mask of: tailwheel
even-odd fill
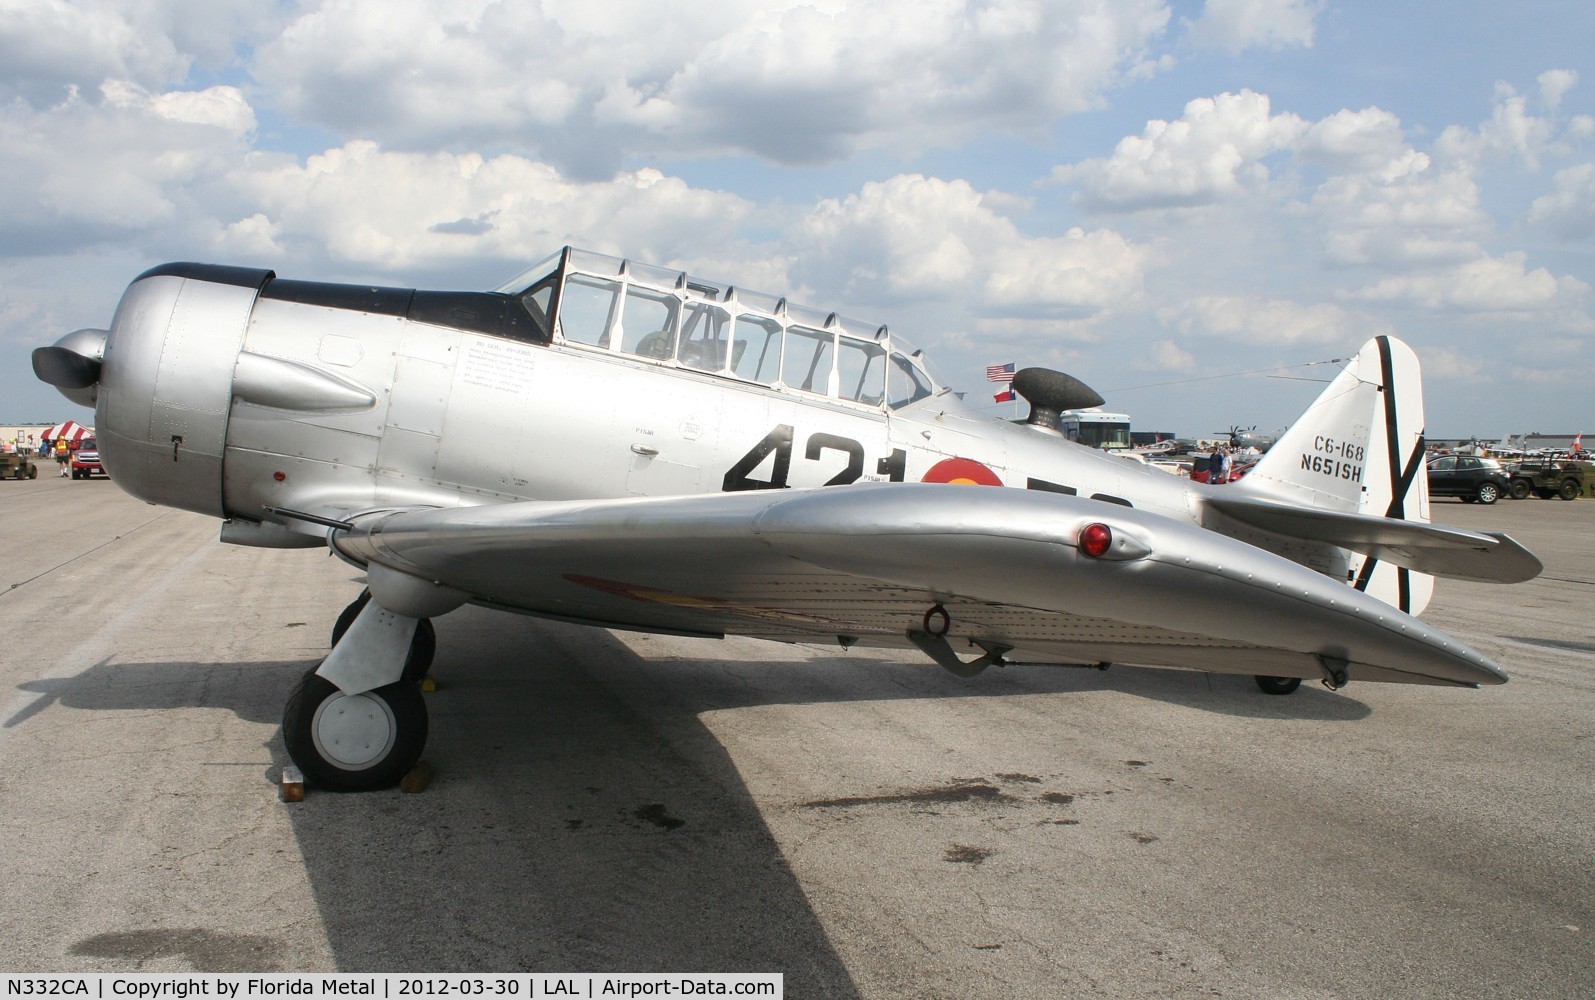
[[[1261,690],[1271,695],[1288,695],[1296,691],[1301,683],[1301,679],[1294,677],[1279,677],[1256,675],[1255,680]]]
[[[293,762],[313,784],[332,791],[364,791],[391,787],[415,766],[424,748],[428,732],[428,718],[418,684],[404,680],[349,697],[313,670],[305,674],[287,700],[282,724],[285,747]]]

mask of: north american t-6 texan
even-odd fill
[[[421,685],[437,645],[430,619],[469,604],[581,624],[663,634],[915,649],[962,677],[995,665],[1161,665],[1254,676],[1266,692],[1287,693],[1307,677],[1336,688],[1355,680],[1474,686],[1507,680],[1493,661],[1419,619],[1437,576],[1508,583],[1535,577],[1542,563],[1509,536],[1429,524],[1419,361],[1393,337],[1371,339],[1243,481],[1218,487],[1193,483],[1065,439],[1059,411],[1101,403],[1097,393],[1062,372],[1025,368],[1014,381],[1032,409],[1021,423],[985,416],[962,404],[911,346],[885,327],[664,268],[567,247],[491,292],[431,291],[280,279],[270,270],[182,262],[151,268],[127,287],[108,330],[78,330],[33,353],[36,375],[94,411],[104,468],[133,497],[221,518],[220,540],[245,546],[326,548],[365,573],[366,588],[335,623],[331,650],[288,695],[282,730],[288,754],[314,784],[343,791],[389,787],[417,763],[428,735]]]

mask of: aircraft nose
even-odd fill
[[[95,407],[104,351],[109,332],[102,329],[80,329],[62,337],[52,346],[35,349],[32,353],[32,363],[36,377],[55,387],[72,402],[91,408]]]

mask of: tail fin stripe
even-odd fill
[[[1376,340],[1380,357],[1387,451],[1390,480],[1393,496],[1386,516],[1401,519],[1406,487],[1410,487],[1410,481],[1403,482],[1399,441],[1394,365],[1387,336],[1377,336]]]
[[[1414,451],[1409,458],[1406,470],[1394,484],[1392,499],[1385,516],[1396,519],[1405,519],[1405,500],[1415,481],[1418,473],[1423,468],[1426,449],[1425,440],[1421,432]]]
[[[1403,467],[1401,451],[1394,364],[1388,336],[1375,337],[1379,352],[1382,381],[1381,391],[1385,419],[1386,447],[1392,496],[1385,517],[1404,521],[1406,499],[1423,464],[1424,451],[1423,436],[1419,434],[1417,446]],[[1404,613],[1411,610],[1411,588],[1410,571],[1404,567],[1397,567],[1397,605]],[[1369,556],[1361,568],[1354,588],[1365,592],[1380,560]]]

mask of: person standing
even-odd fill
[[[1215,485],[1227,482],[1228,462],[1228,457],[1226,449],[1219,445],[1213,451],[1210,462],[1209,484]]]

